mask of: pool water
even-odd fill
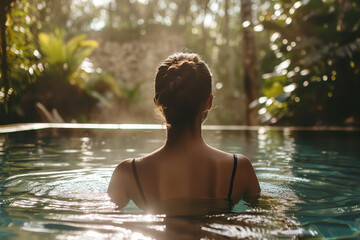
[[[360,134],[356,131],[307,131],[267,130],[261,128],[257,130],[241,131],[204,131],[204,138],[210,145],[231,153],[243,153],[251,159],[262,189],[262,195],[258,205],[252,207],[242,201],[236,204],[231,213],[198,216],[176,217],[143,213],[132,201],[123,209],[117,209],[115,205],[109,201],[106,191],[114,167],[123,159],[143,156],[164,144],[165,134],[163,130],[72,130],[30,131],[4,134],[0,135],[0,239],[220,239],[243,238],[268,239],[321,238],[330,239],[341,238],[360,239]]]

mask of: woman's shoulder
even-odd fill
[[[119,174],[125,174],[129,172],[130,172],[130,171],[132,167],[131,164],[132,166],[132,160],[133,162],[134,158],[130,158],[128,159],[122,160],[116,167],[114,171],[114,173]]]
[[[245,155],[238,153],[230,153],[219,150],[215,148],[212,148],[211,152],[209,153],[212,159],[216,162],[218,166],[223,166],[226,168],[230,168],[235,167],[234,162],[235,160],[236,162],[236,168],[240,175],[243,175],[245,172],[247,176],[249,172],[254,172],[253,167],[251,161]]]
[[[233,154],[236,158],[238,162],[238,164],[240,164],[244,165],[248,167],[252,167],[251,160],[250,162],[249,157],[248,159],[245,155],[241,154],[237,153],[239,154]]]
[[[135,168],[147,159],[149,155],[148,155],[140,158],[129,158],[121,161],[116,167],[114,171],[115,173],[120,174],[124,174],[130,173],[132,174],[134,166]]]
[[[233,161],[234,158],[237,159],[237,162],[246,164],[249,163],[251,164],[249,159],[244,155],[239,153],[230,153],[217,149],[213,147],[209,146],[210,149],[209,154],[214,157],[218,159],[223,161],[224,160]]]

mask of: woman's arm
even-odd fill
[[[258,180],[250,160],[245,157],[246,161],[244,161],[244,166],[246,170],[248,179],[248,184],[247,189],[243,197],[244,200],[252,204],[256,204],[260,195],[261,190],[260,187]]]
[[[112,202],[113,202],[120,208],[122,208],[126,206],[130,199],[128,192],[129,179],[129,175],[131,168],[129,169],[130,163],[129,165],[129,160],[125,160],[120,163],[115,169],[112,175],[108,188],[107,192]]]

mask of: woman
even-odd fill
[[[243,199],[250,199],[259,195],[260,191],[259,183],[249,160],[244,155],[233,155],[213,148],[205,143],[202,137],[201,126],[211,108],[213,99],[212,90],[212,76],[210,70],[197,54],[181,53],[175,53],[167,58],[159,67],[155,79],[155,93],[154,102],[164,116],[167,126],[167,139],[165,145],[151,154],[141,158],[122,161],[116,168],[109,184],[108,193],[112,201],[116,203],[120,208],[124,207],[131,198],[140,208],[148,211],[181,213],[181,210],[174,210],[175,206],[187,206],[187,210],[191,212],[194,208],[210,206],[205,204],[209,200],[231,203]]]

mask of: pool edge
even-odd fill
[[[166,129],[165,125],[161,124],[113,124],[91,123],[18,123],[16,124],[0,125],[0,134],[17,132],[26,131],[46,129],[93,129],[126,130],[155,130]],[[230,130],[237,131],[241,130],[260,131],[274,130],[293,131],[360,131],[360,128],[354,127],[325,126],[304,127],[290,126],[257,126],[235,125],[203,125],[203,130]]]

